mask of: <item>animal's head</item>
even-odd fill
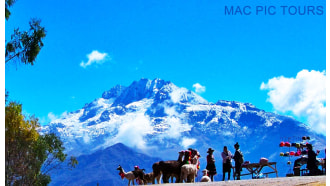
[[[192,159],[192,164],[196,165],[197,163],[198,165],[199,159],[199,158],[196,154]]]
[[[121,171],[122,169],[123,168],[119,165],[116,170],[117,170]]]
[[[186,158],[190,157],[191,153],[191,151],[187,150],[186,152],[185,150],[184,156],[185,154],[185,158]]]
[[[207,176],[208,175],[208,171],[209,170],[205,169],[202,171],[203,175],[203,176]]]
[[[197,150],[193,149],[191,149],[191,156],[193,156],[197,155]]]

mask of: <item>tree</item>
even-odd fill
[[[29,64],[33,65],[35,60],[41,49],[44,45],[42,40],[46,35],[46,31],[44,27],[40,26],[41,21],[37,19],[32,19],[29,23],[30,27],[29,31],[20,31],[19,28],[15,29],[13,35],[12,33],[11,40],[6,44],[5,51],[5,63],[16,59],[21,62],[25,64]],[[5,17],[8,22],[9,16],[10,18],[11,13],[9,9],[15,2],[15,0],[6,0],[5,9]]]
[[[67,156],[64,152],[65,149],[61,140],[54,134],[48,134],[40,135],[37,130],[40,126],[38,119],[32,116],[28,120],[22,113],[22,105],[15,102],[9,102],[5,109],[5,146],[6,150],[5,159],[5,173],[6,185],[47,185],[51,180],[49,173],[52,170],[62,168]],[[74,168],[78,163],[75,157],[71,157],[68,162],[67,166],[70,168]]]
[[[22,106],[16,103],[12,102],[5,107],[5,146],[6,152],[5,157],[6,181],[6,185],[12,185],[9,183],[15,183],[16,179],[21,179],[25,171],[29,168],[28,161],[29,151],[33,143],[37,140],[39,135],[36,131],[37,121],[33,119],[29,121],[25,119],[21,112],[22,112]]]
[[[6,0],[5,7],[5,16],[6,20],[8,20],[11,14],[10,10],[9,12],[9,7],[10,7],[14,4],[15,0]]]
[[[73,168],[79,163],[73,155],[68,161],[66,166],[62,165],[67,158],[67,154],[63,153],[65,149],[63,143],[55,134],[46,134],[42,135],[38,133],[38,129],[40,126],[38,119],[33,116],[28,118],[22,114],[22,105],[15,102],[8,102],[8,93],[6,90],[5,97],[5,151],[5,185],[47,185],[52,180],[49,174],[51,170],[68,167],[69,168]],[[43,45],[42,39],[47,35],[44,27],[40,26],[40,20],[32,19],[30,22],[30,30],[22,32],[17,28],[12,35],[10,41],[6,43],[5,54],[5,63],[15,60],[25,64],[33,64]],[[16,0],[6,0],[5,9],[5,17],[7,22],[11,14],[9,8],[14,4]]]

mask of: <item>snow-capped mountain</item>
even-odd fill
[[[300,136],[311,136],[311,142],[316,148],[321,150],[325,148],[325,136],[316,134],[306,125],[297,121],[290,117],[279,115],[261,110],[251,104],[232,101],[220,101],[213,103],[207,101],[195,93],[185,88],[181,88],[168,81],[157,79],[152,80],[142,79],[133,83],[127,87],[118,85],[103,93],[101,98],[96,99],[79,110],[69,113],[64,117],[50,123],[42,128],[43,133],[55,133],[61,137],[68,153],[76,156],[87,155],[106,148],[118,143],[122,143],[136,150],[154,157],[160,157],[165,160],[172,159],[177,159],[177,152],[190,147],[198,149],[202,156],[202,167],[204,167],[207,148],[211,147],[215,149],[215,155],[220,170],[222,166],[220,154],[225,144],[234,153],[233,146],[236,142],[240,143],[245,159],[257,163],[261,157],[265,157],[272,161],[282,161],[279,152],[285,150],[278,147],[280,141],[296,142]]]

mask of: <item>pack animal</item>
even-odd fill
[[[183,158],[184,153],[182,150],[179,154],[178,160],[162,161],[159,162],[158,170],[155,170],[154,167],[155,169],[154,165],[153,168],[155,176],[156,178],[158,175],[160,171],[163,175],[163,179],[162,177],[163,183],[169,183],[169,179],[171,176],[176,178],[176,183],[179,183],[180,179],[181,169],[182,164],[183,166],[182,156]]]
[[[135,185],[134,183],[134,179],[136,179],[136,178],[133,172],[132,171],[126,172],[125,172],[123,168],[119,165],[116,170],[119,170],[120,171],[119,174],[122,178],[123,180],[124,178],[128,179],[129,183],[128,181],[128,186],[131,184],[131,181],[133,185]]]
[[[181,167],[181,171],[180,182],[186,181],[184,182],[188,183],[193,183],[195,182],[195,178],[197,175],[198,168],[197,168],[199,161],[199,160],[198,156],[195,156],[192,160],[193,163],[191,164],[186,164]]]

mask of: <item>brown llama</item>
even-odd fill
[[[152,167],[153,171],[154,176],[153,174],[153,176],[154,178],[152,183],[155,184],[155,179],[157,180],[157,184],[160,184],[160,179],[162,174],[160,169],[159,162],[155,162],[157,163],[154,163]]]
[[[169,179],[171,176],[176,178],[176,183],[178,183],[180,181],[181,167],[183,164],[182,158],[184,154],[184,153],[182,150],[179,154],[178,160],[161,161],[154,164],[153,165],[153,170],[155,178],[157,178],[160,174],[161,172],[163,175],[163,179],[162,177],[163,183],[169,183]]]

